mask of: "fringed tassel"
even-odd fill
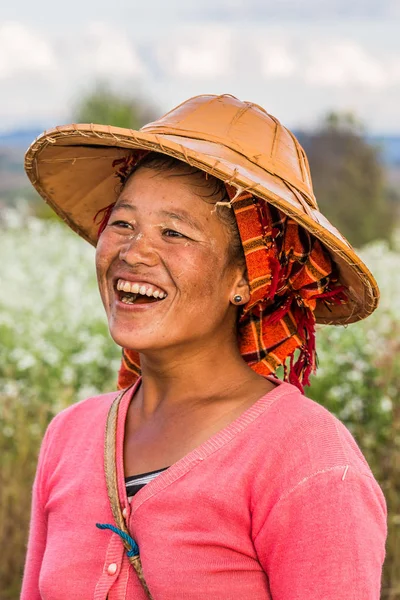
[[[314,313],[311,309],[297,305],[297,302],[293,310],[298,328],[298,335],[303,342],[299,349],[299,355],[295,363],[294,360],[294,352],[290,358],[290,365],[289,382],[297,386],[303,391],[303,386],[310,386],[310,374],[315,374],[317,366],[316,344],[315,325],[316,321]],[[328,299],[336,304],[348,301],[344,292],[345,288],[342,285],[321,294],[315,295],[312,299]],[[276,317],[273,313],[272,317]]]
[[[328,304],[327,300],[334,304],[338,305],[339,304],[343,304],[348,302],[348,297],[345,292],[346,288],[343,286],[339,286],[329,290],[329,289],[325,292],[318,295],[314,296],[315,299],[326,300],[325,304]]]
[[[104,230],[107,225],[108,222],[111,215],[111,213],[116,203],[114,202],[102,209],[97,212],[94,217],[93,222],[96,223],[96,221],[99,215],[103,215],[101,218],[98,229],[97,236],[99,238],[101,234]]]
[[[281,271],[281,265],[279,261],[276,257],[269,257],[269,263],[271,278],[270,288],[268,294],[269,299],[273,300],[277,291],[280,279]]]
[[[293,309],[298,327],[298,336],[303,341],[299,349],[299,355],[296,361],[294,360],[295,352],[293,352],[290,358],[290,365],[289,382],[297,386],[304,394],[304,386],[310,386],[310,375],[316,371],[316,354],[315,331],[315,317],[313,312],[307,308],[297,306]]]
[[[289,312],[293,303],[293,295],[287,297],[279,308],[278,308],[267,317],[265,317],[265,323],[268,324],[273,325],[277,323],[282,320],[285,315]]]
[[[139,162],[142,158],[150,152],[146,150],[138,150],[133,153],[129,155],[119,159],[114,160],[112,164],[113,167],[117,167],[115,174],[119,179],[122,185],[124,184]]]
[[[303,393],[304,393],[304,389],[299,377],[297,374],[294,363],[294,353],[290,356],[289,361],[289,375],[288,379],[291,384],[296,386]]]

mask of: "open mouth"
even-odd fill
[[[146,304],[158,302],[159,300],[153,297],[143,296],[139,294],[135,294],[128,292],[119,292],[119,298],[122,303],[127,304]]]
[[[146,283],[131,282],[122,279],[118,279],[116,285],[116,292],[119,300],[125,304],[147,304],[160,302],[167,297],[167,293],[160,288],[152,284]]]

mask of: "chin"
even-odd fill
[[[154,329],[147,332],[145,328],[135,327],[128,328],[119,324],[111,324],[109,330],[111,336],[115,343],[123,348],[125,348],[139,352],[139,353],[161,349],[162,346],[160,337]]]

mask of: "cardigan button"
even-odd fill
[[[118,568],[116,563],[112,563],[110,564],[109,565],[107,571],[109,575],[115,575],[115,572],[116,574]]]
[[[127,518],[128,514],[127,508],[126,507],[122,510],[122,514],[125,520]]]

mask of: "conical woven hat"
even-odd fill
[[[102,125],[85,124],[61,126],[43,133],[26,152],[25,167],[29,178],[41,196],[70,227],[90,243],[96,245],[98,226],[94,222],[94,215],[116,199],[118,192],[118,181],[112,164],[114,160],[127,156],[137,149],[151,150],[173,156],[223,180],[238,188],[248,190],[286,213],[323,242],[339,269],[340,281],[348,290],[349,302],[328,309],[322,301],[315,310],[316,322],[343,324],[353,322],[368,316],[378,305],[379,291],[374,278],[346,240],[319,211],[313,192],[308,162],[304,151],[292,133],[259,106],[249,102],[242,102],[231,96],[202,95],[189,99],[158,120],[145,126],[138,131]]]

